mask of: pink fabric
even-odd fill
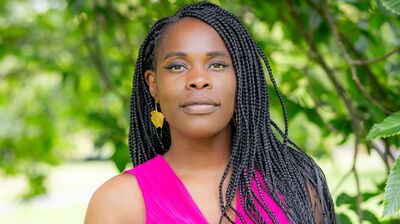
[[[202,224],[208,223],[206,219],[192,198],[184,185],[161,155],[157,155],[156,157],[134,168],[124,172],[135,176],[141,189],[145,204],[146,214],[146,223],[150,224],[159,223],[195,223]],[[267,194],[263,192],[263,197],[275,216],[279,223],[287,224],[288,222],[285,215],[280,208]],[[239,214],[243,215],[245,223],[252,223],[251,220],[245,213],[238,197],[236,208]],[[261,209],[261,205],[256,202],[256,205],[267,224],[272,222],[268,215]],[[261,198],[256,186],[256,181],[252,180],[252,187],[258,198]],[[242,224],[240,218],[236,216],[235,223]]]

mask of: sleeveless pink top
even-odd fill
[[[186,188],[166,161],[161,155],[157,155],[156,157],[132,169],[124,171],[135,176],[137,180],[138,184],[141,189],[145,205],[146,215],[146,223],[151,224],[168,224],[177,223],[194,224],[203,224],[208,223]],[[281,209],[267,194],[263,192],[263,196],[276,218],[278,222],[284,224],[288,223],[285,215]],[[241,214],[246,223],[252,223],[251,219],[246,215],[238,198],[236,208],[239,214]],[[256,200],[256,205],[267,224],[272,222],[268,214],[261,209],[261,205]],[[261,198],[258,193],[255,180],[252,180],[252,187],[258,198]],[[235,223],[242,224],[240,219],[236,214]]]

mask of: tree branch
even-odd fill
[[[388,101],[383,99],[387,99],[387,93],[383,90],[385,89],[376,77],[377,75],[373,73],[367,63],[366,65],[365,65],[361,66],[361,70],[362,68],[365,72],[365,73],[370,80],[370,83],[374,85],[373,90],[374,88],[375,92],[379,93],[379,95],[374,94],[375,97],[381,99],[381,103],[387,103]],[[359,60],[363,60],[363,55],[354,47],[349,39],[343,34],[342,34],[339,29],[339,34],[341,38],[347,49],[349,49]],[[386,107],[391,107],[386,105]]]
[[[352,170],[355,178],[357,195],[356,212],[358,216],[359,220],[359,223],[361,224],[363,219],[363,214],[361,206],[362,202],[362,198],[360,186],[360,182],[358,172],[356,166],[357,158],[359,150],[359,136],[358,132],[355,133],[355,141],[354,150],[353,161]]]
[[[322,105],[315,95],[315,94],[312,88],[312,83],[309,72],[308,71],[308,64],[305,71],[305,72],[308,83],[307,88],[307,90],[311,98],[315,105],[315,110],[317,115],[321,120],[324,124],[327,129],[332,132],[339,133],[341,133],[336,128],[329,123],[325,121],[319,111],[320,110],[322,110]]]
[[[134,67],[135,63],[134,58],[132,52],[134,52],[134,48],[131,42],[131,39],[128,31],[124,25],[124,16],[119,12],[114,9],[113,1],[108,1],[106,6],[110,9],[109,14],[111,17],[112,21],[118,26],[116,26],[120,31],[122,33],[123,39],[124,40],[120,41],[116,37],[118,45],[123,48],[125,47],[123,44],[127,45],[128,51],[127,49],[128,54],[128,58]]]
[[[322,56],[319,52],[313,40],[312,36],[303,29],[299,29],[299,31],[304,37],[310,49],[313,54],[314,59],[323,69],[332,83],[340,97],[343,101],[349,113],[353,132],[354,132],[355,136],[355,144],[353,160],[353,164],[351,170],[349,173],[353,172],[356,181],[357,195],[357,204],[356,202],[357,210],[357,214],[361,224],[362,216],[361,203],[362,201],[360,189],[360,183],[358,173],[356,167],[356,162],[359,149],[358,147],[359,139],[359,133],[360,119],[356,112],[356,111],[348,97],[347,93],[336,78],[333,71],[327,64]],[[290,11],[294,18],[294,20],[298,27],[305,27],[300,17],[296,11],[287,0],[287,4]],[[348,174],[343,179],[347,178]]]
[[[97,36],[96,35],[90,36],[86,28],[86,24],[87,22],[85,18],[84,20],[85,17],[78,16],[79,24],[79,28],[80,28],[83,35],[84,42],[89,52],[90,59],[93,61],[96,68],[100,75],[101,84],[105,89],[110,90],[112,89],[112,85],[110,79],[109,81],[109,76],[106,70],[102,56],[102,53],[99,41]]]
[[[399,47],[390,51],[384,55],[373,59],[361,60],[356,60],[352,61],[352,64],[355,65],[365,65],[375,63],[384,60],[394,54],[398,52],[400,52],[400,47]]]
[[[353,60],[347,51],[340,37],[335,23],[332,17],[330,12],[329,7],[327,0],[323,0],[323,10],[324,16],[326,19],[334,37],[335,42],[336,42],[339,47],[339,49],[344,57],[346,61],[349,66],[353,81],[354,81],[357,86],[361,91],[372,103],[378,107],[383,111],[388,114],[392,113],[385,108],[374,98],[367,92],[364,86],[360,80],[358,76],[356,68],[355,68]]]
[[[383,147],[386,149],[382,149],[373,141],[368,141],[367,143],[376,151],[381,158],[385,165],[386,169],[386,172],[388,176],[391,167],[393,163],[393,160],[391,159],[390,152],[387,152],[387,147]]]
[[[384,88],[380,84],[377,80],[375,76],[372,72],[370,68],[367,65],[369,64],[363,64],[362,68],[365,69],[366,73],[370,79],[371,79],[373,84],[377,86],[374,90],[379,92],[380,94],[379,96],[375,96],[375,94],[373,95],[381,100],[379,101],[382,105],[389,101],[383,100],[387,97],[386,93],[382,92]],[[355,54],[360,58],[363,58],[360,52],[357,51],[346,36],[341,33],[338,29],[338,34],[340,38],[347,47]],[[311,0],[306,0],[307,4],[312,8],[322,17],[326,20],[328,20],[327,19],[322,8],[313,1]],[[363,60],[355,60],[352,62],[361,61],[365,61]],[[385,108],[390,108],[390,106],[386,105]]]
[[[336,194],[336,193],[342,185],[346,179],[350,176],[353,170],[351,168],[350,171],[349,169],[347,173],[346,171],[346,174],[341,178],[333,189],[332,192],[332,194]]]
[[[359,120],[353,107],[346,91],[341,85],[335,76],[333,71],[327,64],[322,56],[319,52],[313,40],[312,36],[303,29],[298,29],[300,33],[304,36],[309,47],[310,52],[309,56],[319,64],[325,72],[332,83],[338,94],[344,103],[347,109],[352,120]],[[296,11],[292,6],[290,2],[286,1],[289,10],[293,16],[294,20],[298,27],[305,27],[300,17]]]

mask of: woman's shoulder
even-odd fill
[[[128,174],[121,174],[112,178],[99,187],[95,192],[90,200],[85,219],[85,224],[90,224],[94,223],[98,224],[119,223],[145,223],[145,209],[144,202],[141,191],[135,176]]]

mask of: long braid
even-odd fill
[[[228,24],[224,17],[220,18],[217,17],[213,19],[217,20],[220,19],[220,23],[216,23],[215,29],[220,33],[226,32],[228,33],[224,35],[226,36],[230,36],[235,34],[234,33],[232,29],[228,28],[226,28],[226,24]],[[228,191],[227,189],[226,196],[228,198],[232,198],[233,200],[233,197],[236,192],[236,191],[233,187],[233,186],[237,186],[238,183],[232,183],[234,184],[229,184]],[[231,205],[231,200],[228,200],[226,205],[223,209],[223,214],[229,221],[229,217],[225,213],[228,206],[233,210],[234,210]],[[240,45],[236,39],[231,40],[233,48],[237,49],[242,47],[244,47]],[[250,183],[251,183],[249,178],[248,178],[244,181],[246,181],[246,186],[250,188]],[[240,178],[232,177],[234,178],[230,180],[234,180],[238,181],[239,179]],[[222,186],[223,182],[222,180],[220,186],[220,191],[222,190]],[[249,61],[245,61],[246,65]],[[213,21],[207,20],[211,23]],[[245,65],[244,67],[250,67]],[[241,66],[237,67],[241,69]],[[236,156],[235,159],[237,159]],[[238,172],[234,173],[237,174],[237,173]],[[221,26],[222,28],[219,27]],[[252,137],[251,135],[250,138]]]
[[[182,8],[173,16],[160,19],[151,29],[140,49],[134,76],[131,103],[131,113],[129,135],[129,144],[132,162],[136,166],[153,158],[158,154],[164,154],[170,146],[171,140],[168,123],[164,124],[161,137],[156,129],[152,126],[149,114],[155,106],[144,78],[144,72],[149,69],[155,70],[155,55],[167,27],[186,17],[196,18],[208,24],[216,30],[223,40],[231,56],[237,80],[232,140],[232,154],[225,169],[218,189],[219,193],[220,208],[222,213],[219,223],[225,218],[230,222],[235,223],[227,216],[227,210],[232,209],[243,223],[244,219],[231,204],[238,190],[240,190],[239,199],[247,216],[255,223],[265,223],[257,206],[256,201],[270,217],[273,223],[277,223],[277,219],[266,203],[263,192],[268,194],[279,206],[292,223],[316,223],[312,209],[310,196],[306,184],[311,184],[316,191],[322,206],[324,223],[336,223],[333,203],[322,171],[313,160],[288,138],[288,122],[287,111],[273,75],[268,61],[261,49],[254,41],[237,17],[216,5],[206,2],[201,2],[188,5]],[[278,96],[283,111],[285,126],[283,132],[271,118],[269,110],[270,105],[267,85],[262,62],[266,67],[269,78]],[[223,185],[226,180],[230,170],[234,170],[229,177],[227,190],[223,193]],[[254,179],[258,188],[254,192],[251,185]],[[273,129],[283,138],[282,143],[274,133]]]

